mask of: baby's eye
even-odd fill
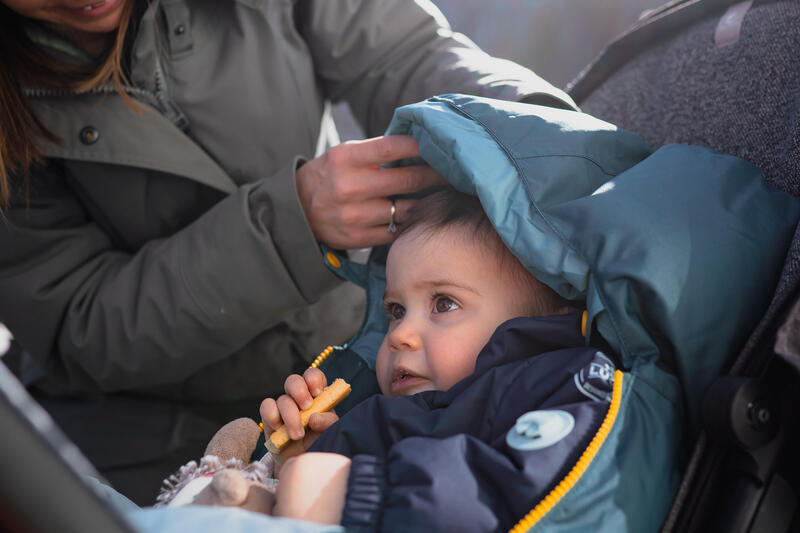
[[[393,320],[398,320],[403,318],[405,314],[405,308],[401,305],[393,302],[385,303],[385,309],[390,321]]]
[[[460,308],[459,304],[449,297],[440,295],[435,298],[434,305],[434,313],[444,313],[455,310]]]

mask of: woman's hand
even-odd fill
[[[297,442],[291,444],[281,452],[282,461],[305,451],[323,431],[338,420],[338,416],[333,411],[311,414],[308,425],[309,431],[305,432],[300,419],[300,410],[308,408],[315,397],[319,395],[327,384],[326,378],[323,372],[315,368],[308,368],[302,376],[293,373],[285,381],[284,388],[286,393],[276,400],[268,398],[261,402],[260,410],[266,439],[284,423],[289,437]]]
[[[273,515],[312,521],[329,524],[340,524],[346,495],[351,460],[343,455],[328,453],[307,453],[287,461],[280,473],[273,511]]]
[[[349,142],[333,147],[324,154],[306,163],[296,171],[296,182],[299,198],[312,231],[318,241],[336,249],[362,248],[387,243],[393,239],[393,234],[387,231],[391,215],[392,196],[416,192],[429,187],[447,183],[429,166],[417,166],[383,169],[379,165],[401,159],[419,156],[417,143],[412,137],[397,135]],[[395,202],[396,208],[395,221],[401,223],[415,199],[400,199]]]

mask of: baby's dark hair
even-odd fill
[[[399,228],[399,236],[414,231],[419,231],[422,236],[428,235],[447,227],[460,227],[465,230],[464,234],[469,239],[492,252],[498,261],[498,266],[501,271],[510,272],[514,280],[529,290],[523,292],[536,295],[535,301],[530,302],[530,315],[564,314],[575,309],[570,303],[530,274],[505,245],[493,226],[477,197],[469,194],[462,193],[449,186],[436,189],[428,195],[421,198],[412,206]]]
[[[473,232],[476,240],[483,244],[495,246],[499,245],[506,249],[495,230],[476,196],[462,193],[453,188],[449,187],[436,187],[432,192],[421,198],[412,206],[403,222],[398,229],[400,235],[416,228],[424,228],[426,232],[435,230],[450,226],[460,226]]]

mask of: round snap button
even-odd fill
[[[525,451],[542,449],[556,443],[565,437],[571,432],[575,425],[574,417],[569,412],[558,410],[542,410],[528,412],[517,419],[515,426],[508,431],[506,438],[507,445],[516,450]]]
[[[185,33],[186,29],[184,24],[178,24],[174,29],[174,34],[177,35],[182,35]]]
[[[87,126],[81,129],[79,136],[81,142],[86,145],[91,145],[97,142],[99,138],[99,131],[95,127],[91,126]]]

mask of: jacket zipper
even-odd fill
[[[167,86],[162,66],[160,61],[156,60],[154,73],[155,97],[162,112],[173,124],[184,132],[188,127],[188,119],[183,113],[167,96]]]
[[[188,119],[166,96],[166,88],[162,68],[158,65],[154,74],[155,92],[131,86],[124,86],[125,92],[138,98],[157,110],[181,130],[185,131],[188,126]],[[103,94],[107,95],[120,93],[114,84],[106,83],[107,84],[84,91],[78,91],[71,89],[40,89],[28,88],[24,89],[25,96],[29,98],[54,97],[62,97]]]
[[[53,97],[61,97],[102,94],[120,94],[115,85],[108,83],[107,84],[84,91],[78,91],[71,89],[45,89],[25,88],[24,91],[25,96],[30,98]],[[137,96],[147,101],[151,105],[159,103],[159,99],[155,93],[135,87],[125,86],[126,93]]]
[[[617,369],[614,376],[612,398],[606,415],[599,429],[575,465],[565,477],[556,485],[554,489],[511,529],[509,533],[522,533],[531,530],[571,489],[585,472],[605,441],[614,425],[620,406],[622,394],[623,373]]]

